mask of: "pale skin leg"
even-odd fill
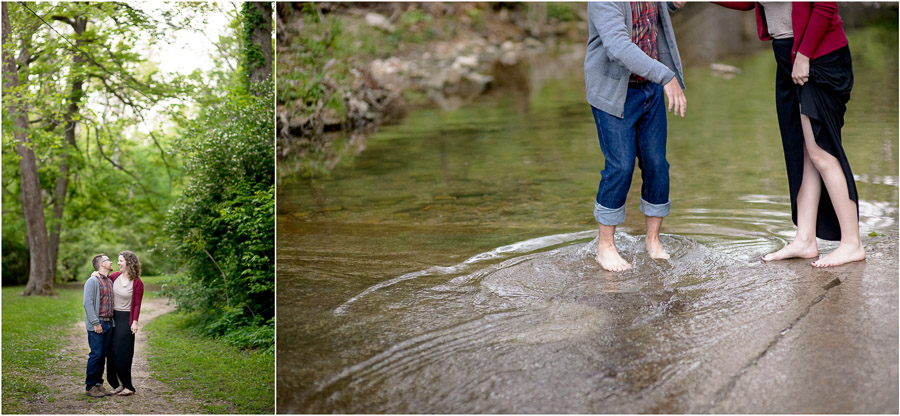
[[[763,256],[761,260],[770,261],[794,258],[813,258],[818,256],[818,252],[815,231],[818,204],[821,193],[821,185],[820,176],[809,156],[808,151],[804,146],[803,153],[804,159],[801,186],[797,198],[797,223],[798,227],[797,234],[792,242],[780,250]]]
[[[801,123],[803,130],[806,147],[810,159],[823,180],[830,196],[837,215],[841,231],[841,240],[837,249],[811,264],[816,267],[831,267],[851,262],[864,260],[866,256],[859,233],[856,203],[850,199],[845,176],[838,160],[816,144],[809,118],[801,114]]]
[[[621,257],[615,245],[614,237],[616,226],[609,226],[598,223],[599,230],[598,241],[598,247],[596,260],[604,270],[616,272],[631,269],[631,264]]]
[[[651,258],[658,259],[670,259],[669,255],[665,250],[659,239],[659,233],[663,218],[661,217],[656,217],[646,216],[646,220],[647,232],[645,240],[647,250]]]
[[[862,245],[859,233],[856,203],[850,200],[845,176],[837,159],[819,147],[816,143],[809,118],[801,113],[801,125],[804,137],[805,153],[803,181],[800,194],[807,182],[807,166],[809,161],[824,183],[836,212],[841,230],[841,241],[838,248],[811,264],[816,267],[829,267],[865,259],[865,251]],[[810,61],[808,57],[798,52],[793,65],[792,76],[794,83],[803,86],[809,79],[809,69]],[[800,195],[798,195],[798,233],[803,212],[800,207]],[[817,197],[810,202],[817,205],[819,198]],[[814,215],[811,224],[815,223]]]
[[[812,258],[818,256],[818,251],[815,238],[815,227],[818,203],[821,193],[820,177],[824,182],[836,211],[841,229],[842,240],[838,248],[828,255],[811,264],[816,267],[828,267],[865,259],[865,253],[859,234],[856,205],[849,197],[845,176],[838,160],[816,144],[809,118],[801,114],[801,121],[804,137],[804,168],[802,182],[797,201],[798,209],[797,217],[798,223],[798,233],[793,242],[779,251],[764,256],[762,260],[769,261],[790,258]]]

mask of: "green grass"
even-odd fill
[[[32,296],[28,297],[20,296],[25,286],[2,287],[2,413],[15,413],[24,411],[21,406],[39,396],[50,393],[48,387],[40,384],[41,378],[35,375],[53,370],[60,371],[55,365],[60,359],[58,349],[67,336],[66,328],[84,317],[82,303],[83,291],[77,286],[57,287],[58,298]]]
[[[141,276],[142,282],[147,286],[151,285],[158,286],[166,279],[167,279],[171,276],[163,275],[156,276]]]
[[[208,402],[204,410],[209,413],[274,413],[274,354],[254,351],[244,351],[212,339],[197,335],[191,315],[179,313],[160,316],[145,326],[149,334],[151,355],[149,359],[152,376],[174,388],[192,391],[195,398]]]
[[[241,413],[274,413],[274,354],[243,351],[210,338],[194,336],[188,315],[177,313],[159,317],[150,322],[145,329],[150,331],[150,364],[154,377],[176,389],[183,389],[193,393],[195,398],[212,403],[197,411],[212,413],[236,412]],[[60,346],[67,341],[67,329],[84,318],[82,303],[83,297],[83,282],[55,287],[59,297],[21,297],[24,286],[2,287],[2,413],[21,413],[27,411],[24,404],[41,399],[51,399],[49,388],[40,382],[44,375],[82,376],[65,373],[64,366],[57,365],[60,361]],[[158,296],[154,290],[167,276],[148,276],[142,278],[148,291],[144,296]]]
[[[144,284],[145,288],[144,297],[151,298],[156,298],[162,296],[160,292],[161,285],[165,280],[171,277],[167,275],[159,275],[157,276],[141,276],[141,279]]]

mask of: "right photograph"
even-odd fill
[[[897,3],[769,2],[430,3],[277,2],[276,7],[276,413],[450,413],[454,414],[537,413],[899,413],[900,267],[898,256],[900,181]]]

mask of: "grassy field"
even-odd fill
[[[160,316],[146,325],[146,330],[151,331],[149,360],[153,377],[178,389],[191,391],[195,398],[217,404],[198,409],[197,413],[274,413],[274,354],[241,351],[212,339],[194,336],[189,325],[189,316],[181,313]],[[24,404],[51,393],[47,386],[40,384],[43,375],[51,374],[68,375],[56,364],[61,360],[60,345],[67,341],[68,329],[76,322],[83,321],[83,282],[56,286],[58,297],[21,297],[24,286],[3,287],[2,295],[2,413],[21,413],[25,411]],[[163,276],[141,277],[145,284],[146,296],[155,296]]]
[[[85,319],[82,304],[83,291],[77,286],[57,287],[58,298],[40,297],[19,297],[25,286],[2,287],[2,413],[21,413],[20,406],[35,397],[49,393],[48,388],[39,383],[40,379],[34,375],[52,371],[59,360],[58,348],[67,336],[66,328],[71,326],[73,322]]]
[[[240,350],[212,339],[194,335],[190,322],[190,316],[182,313],[175,313],[160,317],[150,322],[145,328],[154,334],[150,338],[151,357],[150,362],[153,377],[177,389],[191,390],[195,398],[213,403],[228,403],[207,405],[204,411],[210,413],[274,413],[274,354]]]

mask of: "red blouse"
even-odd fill
[[[838,11],[837,2],[792,2],[792,27],[794,35],[794,42],[792,50],[792,61],[798,51],[811,59],[817,58],[848,45],[848,41]],[[744,10],[755,9],[759,38],[764,41],[771,39],[766,22],[760,11],[759,2],[715,2],[714,3],[731,9]]]
[[[130,317],[129,326],[133,324],[133,322],[138,321],[140,310],[141,302],[144,290],[143,284],[140,278],[136,278],[133,282],[132,291],[133,289],[130,311]],[[109,278],[115,283],[116,278],[120,276],[122,272],[114,272],[109,275]]]

